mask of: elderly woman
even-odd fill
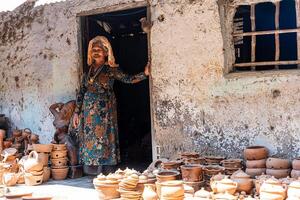
[[[117,165],[120,161],[120,156],[118,136],[116,101],[113,89],[114,80],[118,80],[127,83],[136,83],[146,79],[149,74],[149,70],[150,64],[148,63],[145,68],[144,72],[132,76],[124,73],[120,70],[115,62],[111,46],[106,37],[98,36],[89,41],[88,52],[88,64],[90,67],[88,73],[83,77],[79,93],[78,92],[75,111],[73,119],[73,127],[79,127],[79,156],[81,164],[83,164],[85,173],[90,174],[100,173],[102,166],[112,166]]]

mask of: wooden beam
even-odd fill
[[[299,0],[295,0],[296,15],[297,27],[300,27],[300,4]],[[300,59],[300,32],[297,32],[297,55],[299,61]],[[300,64],[298,64],[298,68],[300,68]]]
[[[291,65],[300,64],[300,60],[295,60],[297,61],[273,61],[257,62],[242,63],[238,63],[234,64],[234,67],[244,67],[261,66],[278,65]]]
[[[251,37],[251,62],[255,62],[256,60],[256,37],[257,36],[253,35]],[[251,21],[251,31],[254,32],[256,31],[255,16],[255,4],[251,4],[251,17],[250,15]],[[255,65],[254,65],[250,67],[253,72],[255,69]]]
[[[251,36],[256,35],[254,36],[261,35],[268,35],[279,34],[292,33],[296,33],[294,32],[298,33],[300,32],[300,28],[294,28],[296,29],[291,29],[277,30],[261,31],[248,32],[240,33],[235,33],[234,32],[233,37],[239,37],[243,36],[243,37],[247,36]]]
[[[275,61],[279,61],[280,57],[280,41],[279,34],[277,33],[275,33]],[[275,3],[276,8],[275,15],[275,29],[278,30],[279,30],[280,26],[279,28],[279,24],[280,8],[280,2],[278,1],[276,2]],[[279,69],[279,66],[277,65],[275,65],[275,69]]]

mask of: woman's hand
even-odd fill
[[[79,116],[76,112],[73,117],[73,127],[76,128],[78,127],[79,121]]]
[[[151,71],[151,64],[149,61],[145,67],[144,72],[146,76],[149,76]]]

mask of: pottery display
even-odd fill
[[[291,171],[291,177],[297,179],[300,177],[300,170],[296,170],[294,169],[292,170]]]
[[[274,158],[271,157],[267,159],[266,163],[266,167],[269,169],[289,169],[291,166],[290,161],[288,159]]]
[[[180,174],[178,171],[166,170],[162,171],[161,171],[157,173],[156,177],[158,182],[162,182],[167,181],[176,180],[177,178]]]
[[[62,180],[66,179],[68,172],[69,168],[67,167],[63,168],[59,168],[55,169],[56,168],[51,168],[52,179],[53,178],[55,180]]]
[[[264,159],[268,157],[268,151],[266,147],[260,146],[251,146],[247,147],[244,151],[244,156],[246,160],[259,160]]]
[[[144,200],[158,200],[158,196],[155,190],[155,185],[153,184],[146,184],[144,185],[144,189],[142,195],[142,196]]]
[[[266,168],[266,159],[262,159],[260,160],[247,160],[246,163],[246,167],[249,168]]]
[[[266,173],[266,168],[246,168],[246,171],[245,172],[253,178],[256,176],[258,176]]]
[[[290,169],[266,169],[266,174],[269,175],[274,176],[274,177],[279,179],[280,178],[284,178],[290,175],[291,171]]]
[[[223,193],[228,192],[230,194],[234,194],[236,191],[238,184],[235,182],[231,180],[226,177],[225,178],[219,181],[211,181],[210,186],[211,184],[212,191],[215,193]]]
[[[232,180],[238,184],[237,187],[237,192],[243,192],[243,191],[247,193],[248,194],[250,194],[254,186],[253,180],[252,180],[250,175],[246,174],[244,171],[240,170],[236,172],[231,176],[231,180]]]
[[[188,165],[183,165],[179,168],[181,168],[181,172],[183,181],[192,182],[198,182],[202,180],[203,179],[203,175],[202,166],[197,164],[190,164]]]

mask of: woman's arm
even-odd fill
[[[147,77],[147,75],[143,72],[140,73],[135,75],[130,75],[125,73],[118,67],[116,68],[109,68],[111,69],[111,73],[114,79],[118,80],[124,83],[128,83],[130,84],[137,83],[141,81],[146,79]]]
[[[83,102],[84,95],[86,91],[85,82],[85,76],[83,76],[82,79],[79,91],[77,94],[76,99],[76,104],[75,111],[73,111],[77,114],[79,114],[81,111],[81,109]]]

